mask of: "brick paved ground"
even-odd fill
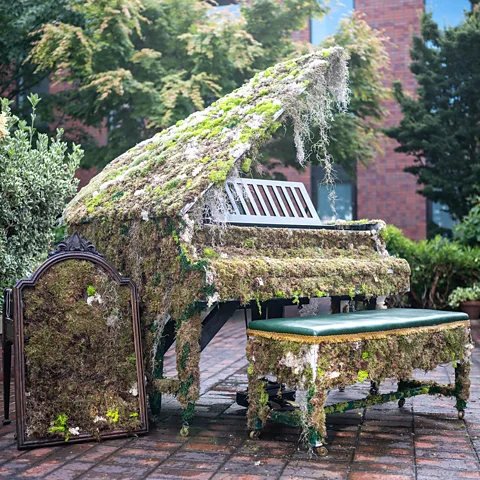
[[[392,404],[329,416],[330,455],[324,458],[312,458],[298,446],[297,430],[276,424],[268,427],[258,442],[247,439],[245,428],[245,411],[234,404],[235,391],[246,387],[246,361],[244,357],[245,334],[243,320],[239,317],[230,321],[204,352],[202,363],[202,395],[197,408],[197,415],[188,440],[177,436],[180,426],[179,407],[173,399],[165,400],[162,423],[145,437],[40,449],[18,452],[15,446],[13,425],[0,427],[0,479],[151,479],[228,479],[251,480],[264,478],[299,479],[397,480],[480,479],[480,401],[480,349],[476,349],[473,356],[472,395],[465,421],[458,420],[452,400],[422,396],[407,401],[403,410]],[[366,393],[368,385],[347,388],[346,393],[335,392],[330,401],[354,397]],[[451,381],[453,372],[451,368],[441,367],[429,376],[439,381]],[[166,371],[174,372],[174,356],[169,354]],[[474,327],[474,336],[480,341],[480,323]]]

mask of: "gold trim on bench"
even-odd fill
[[[425,332],[435,332],[453,329],[461,327],[470,327],[470,320],[465,320],[433,326],[406,328],[373,332],[320,336],[314,336],[272,332],[257,330],[247,329],[247,335],[253,337],[261,337],[274,340],[285,341],[290,341],[309,344],[332,343],[343,343],[367,340],[381,339],[396,335],[407,335]]]

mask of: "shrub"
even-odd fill
[[[463,218],[461,223],[454,227],[455,233],[455,240],[464,245],[472,246],[472,247],[480,245],[480,197],[476,203],[465,217]]]
[[[383,233],[386,240],[388,250],[390,254],[406,259],[409,263],[412,271],[411,278],[410,304],[418,308],[427,308],[442,309],[449,306],[448,296],[456,287],[467,287],[471,286],[480,279],[480,248],[474,248],[462,245],[457,242],[438,236],[431,240],[423,240],[419,242],[415,242],[403,236],[402,231],[393,226],[388,226]]]
[[[67,153],[67,144],[61,141],[62,131],[58,129],[56,139],[49,139],[46,134],[37,134],[34,128],[35,108],[39,101],[38,95],[31,95],[28,99],[32,105],[31,126],[11,114],[8,100],[0,99],[1,112],[0,117],[0,288],[11,285],[17,279],[30,273],[37,263],[41,255],[45,253],[53,236],[53,228],[63,209],[68,198],[75,193],[77,181],[73,177],[83,153],[79,146],[74,145],[71,153]]]
[[[480,285],[476,284],[471,287],[458,287],[449,295],[448,300],[449,305],[453,308],[458,308],[461,303],[468,301],[476,301],[480,300]]]

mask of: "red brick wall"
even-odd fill
[[[408,237],[418,240],[426,237],[426,200],[416,193],[417,187],[415,176],[403,172],[404,167],[414,164],[411,157],[393,152],[396,142],[386,138],[383,144],[384,154],[378,156],[375,163],[369,169],[359,165],[357,170],[358,206],[358,218],[380,218],[401,228]],[[384,30],[391,40],[389,51],[391,57],[392,79],[401,81],[406,91],[414,92],[415,80],[408,68],[410,61],[409,51],[412,43],[412,34],[419,34],[420,30],[419,16],[424,8],[424,0],[355,0],[355,10],[366,14],[366,19],[373,28]],[[386,106],[390,112],[383,126],[397,125],[402,115],[396,102],[388,101]]]
[[[296,31],[292,33],[292,39],[295,41],[306,42],[310,42],[310,36],[311,38],[310,31],[310,20],[308,20],[306,25],[304,29],[300,31]]]

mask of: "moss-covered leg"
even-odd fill
[[[328,451],[325,445],[327,436],[325,420],[325,404],[328,390],[321,384],[313,384],[308,388],[307,399],[307,414],[308,440],[309,444],[317,454],[323,456],[327,455]]]
[[[177,322],[176,342],[177,367],[179,383],[179,389],[177,394],[177,398],[182,407],[182,425],[181,434],[184,436],[188,435],[189,426],[193,418],[195,403],[199,396],[200,376],[199,362],[200,360],[200,347],[199,343],[201,330],[201,318],[199,312],[193,312],[192,316],[188,318],[186,313],[181,320]]]
[[[370,388],[369,393],[372,395],[378,395],[380,386],[380,381],[373,381],[373,379],[370,383]]]
[[[470,392],[470,379],[469,377],[471,364],[470,360],[466,360],[462,360],[456,363],[455,370],[455,389],[454,391],[456,400],[456,404],[455,406],[458,412],[458,417],[463,420],[465,411]]]
[[[402,392],[406,391],[409,387],[408,386],[408,380],[400,379],[397,384],[397,390],[398,392]],[[402,408],[405,404],[405,398],[400,398],[398,401],[398,407]]]
[[[159,344],[155,353],[153,369],[153,377],[154,381],[162,379],[163,375],[164,363],[164,343],[162,340]],[[149,402],[151,413],[154,419],[160,415],[162,399],[162,392],[158,387],[149,391]]]
[[[269,400],[268,393],[266,392],[263,378],[253,373],[251,367],[249,367],[248,382],[248,401],[249,405],[247,415],[247,427],[250,433],[251,438],[259,438],[261,428],[265,425],[269,413],[268,400]]]

